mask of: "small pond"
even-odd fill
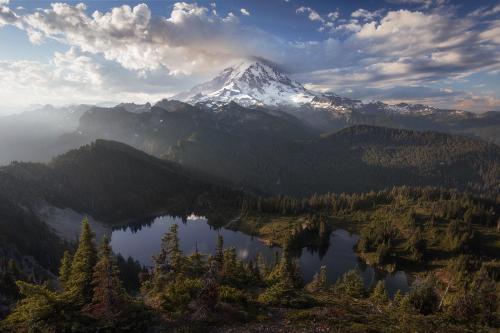
[[[266,259],[268,263],[273,262],[276,252],[281,250],[277,247],[268,247],[258,239],[240,232],[222,228],[216,229],[209,225],[205,218],[192,216],[185,220],[181,218],[168,216],[162,216],[146,223],[139,223],[119,229],[112,230],[111,244],[115,252],[120,254],[126,258],[130,256],[146,266],[152,266],[152,256],[159,252],[163,235],[167,232],[172,224],[177,224],[181,248],[186,255],[195,251],[196,246],[201,253],[214,253],[217,235],[221,234],[224,239],[224,247],[235,247],[240,258],[245,259],[252,259],[260,252]],[[406,274],[400,270],[394,273],[379,272],[360,261],[353,249],[359,237],[339,228],[331,234],[328,248],[321,253],[303,248],[298,258],[304,281],[309,281],[322,265],[326,265],[327,269],[329,282],[333,283],[345,272],[355,268],[360,271],[366,288],[372,286],[379,280],[384,279],[388,291],[391,296],[398,290],[405,292],[409,289],[409,284]]]

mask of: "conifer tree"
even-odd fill
[[[408,239],[407,249],[411,254],[413,258],[417,261],[421,261],[424,255],[426,247],[426,243],[421,231],[420,228],[416,228],[409,240]]]
[[[170,268],[171,266],[172,271],[177,273],[181,271],[182,261],[183,257],[182,252],[180,249],[180,241],[178,235],[178,224],[173,224],[170,228],[169,232],[165,234],[162,240],[162,249],[166,255],[169,262]]]
[[[61,302],[58,294],[50,290],[46,284],[40,285],[17,281],[16,283],[23,298],[17,305],[13,312],[8,317],[5,321],[0,323],[0,332],[4,326],[9,329],[8,332],[63,332],[62,325],[64,303]]]
[[[70,301],[79,306],[82,306],[91,302],[92,298],[92,285],[93,271],[97,258],[96,250],[94,245],[93,238],[94,236],[89,225],[88,219],[85,218],[82,223],[82,229],[78,246],[71,265],[71,272],[65,286],[65,291]]]
[[[200,320],[205,321],[211,318],[211,314],[213,313],[218,302],[219,296],[219,287],[217,278],[218,274],[217,262],[212,261],[209,268],[204,277],[203,282],[203,287],[200,293],[196,302],[196,310],[192,317],[196,320]]]
[[[237,283],[239,276],[243,269],[243,267],[240,263],[237,257],[236,251],[237,250],[233,247],[223,250],[223,261],[222,270],[220,274],[223,278],[224,281],[228,283],[233,284]],[[217,265],[219,263],[216,261]]]
[[[253,260],[248,263],[248,269],[250,276],[254,283],[259,283],[262,279],[262,275],[260,271],[259,266],[256,260]]]
[[[218,266],[218,270],[220,271],[222,269],[224,261],[224,252],[223,254],[224,248],[223,250],[224,243],[223,236],[219,234],[217,237],[215,253],[214,258]]]
[[[196,277],[201,277],[206,269],[206,266],[204,260],[204,256],[198,251],[198,247],[196,243],[196,247],[194,252],[186,258],[189,268],[189,272],[191,276]]]
[[[495,282],[489,275],[485,265],[483,265],[480,270],[476,273],[471,285],[471,289],[473,296],[473,301],[475,304],[475,308],[478,314],[479,321],[483,323],[492,323],[497,317],[499,306],[499,298]]]
[[[260,253],[257,253],[255,260],[261,278],[265,278],[267,276],[268,272],[268,267],[265,259],[263,255],[259,252]]]
[[[378,281],[370,296],[370,297],[375,303],[380,304],[386,304],[388,301],[388,295],[386,290],[384,280],[379,280],[381,281]]]
[[[398,289],[395,294],[390,304],[396,308],[398,308],[399,307],[402,301],[403,297],[403,295],[399,289]]]
[[[64,291],[66,285],[70,278],[71,272],[72,259],[70,254],[69,251],[65,251],[63,257],[61,261],[61,265],[59,271],[59,280]]]
[[[335,291],[341,295],[346,295],[358,298],[363,297],[365,291],[362,279],[357,270],[351,270],[346,272],[336,284],[335,287]]]
[[[322,267],[321,265],[319,272],[317,272],[314,276],[312,280],[306,287],[307,290],[311,292],[315,292],[323,290],[327,288],[327,269],[325,265],[323,265]]]
[[[119,272],[113,257],[112,250],[108,239],[105,237],[100,248],[98,261],[94,269],[92,282],[93,290],[92,302],[84,310],[92,316],[99,319],[105,323],[109,324],[120,315],[123,306],[125,295],[122,283],[119,277]]]
[[[272,271],[269,276],[270,282],[275,282],[280,281],[284,283],[289,284],[292,288],[301,286],[303,281],[302,280],[299,267],[297,266],[295,262],[290,255],[288,246],[285,246],[281,255],[279,258],[279,261],[277,265],[275,265]]]

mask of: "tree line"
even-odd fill
[[[163,237],[160,251],[154,258],[154,266],[147,270],[139,269],[140,291],[136,296],[126,291],[117,262],[108,240],[104,238],[97,251],[88,221],[84,220],[77,248],[74,253],[66,252],[62,259],[56,284],[39,284],[17,281],[15,285],[22,298],[11,313],[0,325],[6,331],[29,332],[108,332],[147,331],[155,328],[175,331],[179,328],[212,326],[256,320],[271,308],[300,309],[330,308],[341,304],[354,313],[367,306],[370,313],[389,317],[397,313],[403,326],[416,329],[423,319],[435,325],[480,325],[476,327],[494,327],[497,313],[498,301],[494,282],[487,268],[483,267],[471,274],[466,274],[471,262],[463,258],[454,263],[454,268],[462,279],[462,291],[454,293],[452,299],[440,292],[439,281],[430,275],[417,281],[408,294],[397,293],[393,299],[389,298],[383,282],[379,282],[372,289],[366,290],[358,271],[349,271],[331,286],[327,281],[327,267],[323,266],[309,283],[302,280],[299,265],[285,246],[270,264],[260,255],[248,261],[238,258],[235,248],[225,248],[223,236],[218,236],[216,250],[210,255],[201,253],[196,249],[191,255],[181,252],[177,225],[173,225]],[[329,318],[322,319],[329,323]]]

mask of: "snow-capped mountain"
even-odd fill
[[[210,108],[216,108],[231,102],[235,102],[246,107],[264,107],[283,111],[306,117],[308,111],[322,111],[328,113],[331,118],[349,118],[352,113],[365,114],[408,116],[426,116],[440,114],[459,116],[467,115],[467,112],[451,110],[444,110],[425,105],[404,103],[393,105],[380,102],[363,103],[362,101],[338,96],[334,94],[317,92],[307,89],[300,83],[291,79],[276,66],[266,61],[258,60],[247,60],[236,66],[227,68],[210,81],[196,86],[187,92],[174,96],[173,99],[180,100],[193,105],[202,104]]]
[[[192,104],[201,103],[212,105],[217,105],[226,104],[232,101],[244,106],[300,106],[313,100],[318,95],[303,87],[300,83],[292,80],[279,70],[272,64],[262,61],[246,61],[234,67],[227,68],[210,81],[194,87],[188,92],[172,97]]]

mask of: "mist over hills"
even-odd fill
[[[0,148],[6,152],[0,155],[0,161],[22,160],[45,161],[56,155],[99,139],[120,141],[155,156],[197,169],[251,190],[277,194],[307,195],[315,192],[372,190],[394,185],[434,185],[490,192],[498,189],[498,144],[500,129],[500,112],[477,114],[454,110],[444,110],[422,105],[401,104],[391,105],[379,102],[367,103],[335,95],[315,92],[290,79],[274,65],[257,60],[245,62],[233,68],[228,68],[212,80],[175,97],[184,101],[164,99],[154,104],[123,103],[111,108],[83,105],[64,108],[45,107],[39,110],[12,116],[0,122],[0,127],[4,126]],[[421,133],[413,131],[432,131],[454,134]],[[14,141],[17,149],[10,149]]]
[[[65,143],[59,139],[62,134],[74,132],[78,128],[79,120],[83,113],[94,106],[88,105],[75,105],[63,107],[56,107],[47,105],[17,114],[0,117],[0,165],[7,164],[12,161],[47,161],[51,158],[76,146],[69,142]]]
[[[176,163],[159,159],[119,142],[102,140],[97,140],[92,143],[58,156],[48,163],[13,163],[0,169],[0,175],[11,186],[5,186],[3,190],[19,203],[28,206],[44,201],[59,207],[68,207],[77,211],[84,212],[102,220],[116,220],[151,214],[154,210],[169,209],[179,209],[182,213],[187,204],[191,208],[199,207],[196,202],[197,198],[203,197],[205,192],[219,192],[217,198],[224,198],[224,191],[231,194],[230,185],[218,179],[182,166]],[[176,198],[182,198],[182,201],[176,202]]]
[[[335,133],[321,136],[294,118],[286,115],[276,116],[260,110],[248,109],[233,103],[220,107],[217,112],[208,112],[188,104],[164,101],[147,113],[133,114],[118,107],[112,110],[94,109],[82,117],[78,135],[89,139],[99,137],[121,141],[152,154],[223,178],[242,186],[266,192],[299,195],[331,191],[363,191],[395,185],[434,185],[492,191],[498,187],[498,146],[476,139],[429,132],[419,132],[362,125],[358,125]]]

